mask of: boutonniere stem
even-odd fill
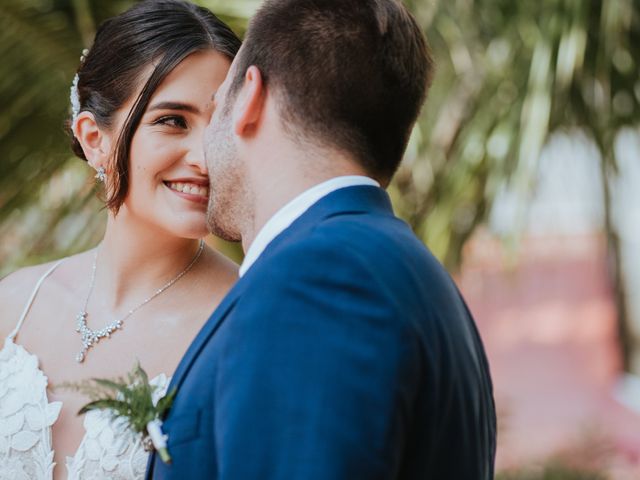
[[[147,424],[147,431],[154,447],[165,464],[171,464],[171,459],[167,447],[168,436],[162,432],[162,423],[159,419],[155,419]]]

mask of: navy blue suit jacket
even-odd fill
[[[156,454],[151,457],[146,478],[173,479],[241,480],[246,479],[362,480],[387,479],[480,480],[493,478],[496,424],[489,369],[481,341],[469,311],[449,275],[400,219],[395,218],[386,192],[368,185],[339,189],[320,200],[273,241],[217,308],[188,350],[171,382],[179,390],[164,425],[173,464],[165,466]]]

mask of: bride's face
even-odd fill
[[[167,76],[154,93],[131,142],[129,172],[129,191],[119,214],[135,216],[137,221],[143,221],[177,236],[188,238],[198,238],[207,235],[205,216],[208,199],[209,180],[203,153],[203,134],[212,114],[212,96],[224,79],[231,63],[226,57],[216,51],[203,51],[191,54]]]

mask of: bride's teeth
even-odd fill
[[[179,192],[194,195],[204,196],[204,197],[208,196],[208,189],[206,186],[202,186],[193,184],[176,182],[169,182],[169,188]]]

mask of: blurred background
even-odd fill
[[[498,467],[500,479],[640,479],[640,83],[640,1],[634,0],[406,0],[430,41],[438,66],[433,88],[413,135],[402,167],[390,189],[396,209],[453,274],[476,317],[491,363],[499,418]],[[20,267],[75,253],[95,245],[102,236],[106,215],[95,195],[93,176],[87,165],[71,155],[62,125],[69,112],[69,88],[83,48],[89,47],[97,24],[134,3],[130,0],[2,0],[0,10],[0,277]],[[200,0],[242,34],[260,0]],[[210,239],[238,261],[239,248]]]

